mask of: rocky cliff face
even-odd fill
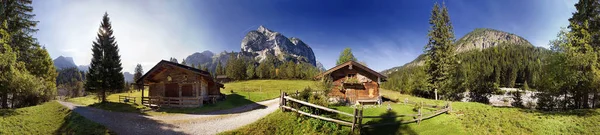
[[[249,32],[243,39],[241,44],[241,48],[242,54],[253,57],[260,62],[266,58],[267,54],[270,54],[275,56],[282,61],[285,60],[301,61],[316,65],[316,59],[313,51],[309,46],[299,39],[294,37],[288,38],[278,32],[273,31],[268,29],[263,26],[259,26],[258,30],[253,30]]]
[[[517,35],[502,31],[486,28],[479,28],[470,32],[455,42],[456,46],[456,51],[454,52],[458,54],[460,53],[472,50],[478,50],[480,51],[487,48],[493,47],[504,44],[511,45],[524,45],[533,46],[527,40]],[[414,60],[402,66],[395,67],[381,71],[382,74],[387,75],[399,70],[404,67],[416,66],[420,66],[424,65],[425,55],[421,54]]]
[[[197,52],[185,58],[185,62],[189,65],[202,65],[202,66],[211,64],[213,60],[214,53],[210,51],[207,50],[200,53]]]
[[[53,59],[54,66],[57,68],[55,69],[59,69],[68,68],[77,67],[74,62],[72,57],[66,57],[61,56],[57,57],[54,61]]]
[[[456,52],[458,53],[476,49],[481,50],[503,44],[520,45],[532,45],[528,41],[521,37],[517,35],[497,30],[484,28],[478,28],[459,39],[456,43]]]

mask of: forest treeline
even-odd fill
[[[569,20],[570,25],[559,33],[556,39],[550,42],[551,48],[547,49],[520,44],[502,43],[494,47],[478,50],[477,49],[460,53],[454,53],[456,46],[449,17],[445,6],[435,5],[430,19],[429,42],[425,49],[425,54],[421,58],[425,61],[423,66],[413,63],[405,65],[398,70],[389,74],[389,81],[382,86],[385,88],[395,90],[405,93],[434,99],[436,89],[441,99],[452,100],[461,100],[467,91],[472,101],[487,103],[490,95],[499,91],[499,87],[514,87],[537,92],[535,96],[538,100],[536,108],[544,110],[557,110],[587,108],[597,108],[600,101],[600,45],[600,20],[595,18],[600,17],[600,1],[581,0],[575,6],[577,10]]]

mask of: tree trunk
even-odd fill
[[[1,98],[2,101],[1,102],[2,106],[1,104],[2,107],[0,108],[8,108],[8,93],[6,92],[4,93],[2,93]]]
[[[587,90],[583,92],[582,100],[583,104],[582,108],[587,108],[591,107],[589,105],[589,94],[590,94],[588,90]]]

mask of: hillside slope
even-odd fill
[[[108,134],[107,129],[103,126],[93,122],[73,112],[54,101],[52,101],[40,105],[16,109],[0,109],[0,129],[0,134],[76,134]]]
[[[512,45],[516,45],[533,46],[532,44],[522,37],[514,34],[498,30],[486,28],[478,28],[468,33],[456,41],[456,53],[458,54],[469,51],[474,50],[483,50],[489,48],[498,46],[504,44]],[[384,75],[388,75],[394,72],[399,70],[403,67],[412,66],[421,66],[424,64],[425,56],[424,54],[420,54],[417,58],[410,62],[402,66],[395,67],[381,71]]]

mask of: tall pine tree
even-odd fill
[[[449,78],[451,70],[454,65],[454,40],[455,42],[453,30],[446,7],[443,3],[441,9],[438,3],[435,3],[433,8],[429,22],[431,26],[428,33],[429,41],[425,48],[426,61],[425,63],[426,67],[426,71],[428,74],[428,82],[433,89],[437,94],[437,89],[441,88],[448,83]]]
[[[143,75],[143,71],[142,66],[141,64],[137,64],[135,68],[134,78],[134,82],[138,82],[136,81],[139,80]],[[136,86],[136,89],[139,89],[143,87],[143,86],[134,85]]]
[[[92,53],[93,57],[91,61],[88,74],[86,76],[87,80],[86,87],[89,91],[97,91],[103,103],[106,101],[106,92],[114,92],[123,90],[124,84],[124,78],[122,72],[122,67],[119,52],[118,46],[115,39],[111,25],[111,23],[107,13],[105,13],[102,20],[99,30],[98,36],[92,47]]]

